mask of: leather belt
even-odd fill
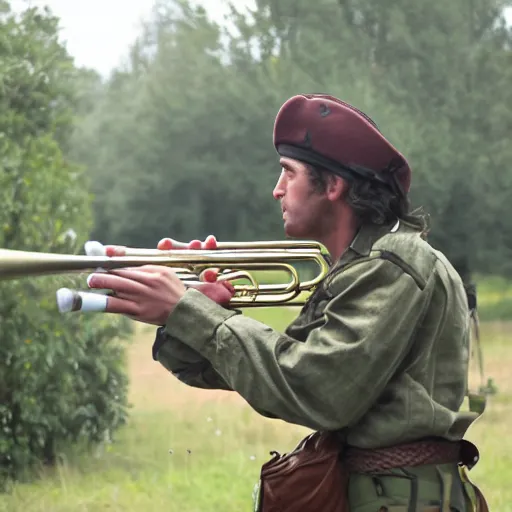
[[[455,442],[444,440],[421,440],[413,442],[397,445],[390,447],[374,449],[364,449],[353,447],[345,447],[343,458],[345,466],[349,472],[370,473],[404,467],[410,467],[426,465],[458,464],[463,465],[471,469],[477,462],[479,458],[478,450],[475,445],[465,440]]]

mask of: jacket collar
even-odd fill
[[[339,264],[344,264],[349,262],[358,257],[363,257],[368,256],[377,240],[386,234],[391,232],[395,232],[399,230],[401,226],[401,221],[395,221],[391,223],[383,225],[367,224],[363,224],[360,228],[349,246],[342,255],[339,261]]]

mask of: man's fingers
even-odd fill
[[[233,285],[228,282],[220,282],[216,283],[205,283],[191,287],[196,289],[212,300],[220,305],[226,306],[230,304],[229,303],[235,292]]]
[[[204,243],[204,248],[209,250],[216,249],[217,247],[217,241],[214,235],[209,235],[206,239]]]
[[[182,249],[186,249],[188,248],[188,244],[183,243],[167,237],[160,240],[157,245],[157,249],[161,250]]]
[[[123,299],[113,296],[108,296],[107,301],[105,312],[110,313],[122,314],[132,316],[136,316],[140,313],[140,308],[138,304],[130,300]]]
[[[163,238],[158,242],[157,247],[158,250],[170,250],[172,246],[172,240],[169,238]]]
[[[128,295],[136,293],[144,292],[145,288],[141,282],[137,280],[133,280],[131,277],[127,278],[120,275],[115,275],[110,272],[108,273],[95,273],[90,275],[87,280],[87,283],[90,288],[112,290],[117,293],[127,294]],[[135,271],[131,271],[124,274],[131,276]]]
[[[105,245],[105,250],[106,256],[110,257],[119,256],[124,256],[126,253],[126,247],[124,246],[107,245],[106,247]]]
[[[192,240],[188,245],[187,249],[194,249],[194,250],[203,248],[202,247],[202,242],[199,240]]]
[[[157,245],[157,249],[161,250],[182,249],[208,249],[208,250],[217,248],[217,241],[214,235],[209,235],[203,243],[198,239],[190,241],[187,245],[187,243],[180,242],[168,237],[164,238],[159,241]]]
[[[157,279],[164,277],[176,276],[176,279],[180,279],[176,275],[176,273],[165,266],[159,265],[145,265],[140,267],[125,269],[114,269],[108,272],[112,275],[116,276],[139,283],[144,286],[149,287],[154,287]]]
[[[203,282],[206,282],[211,283],[216,282],[218,277],[219,271],[219,269],[214,268],[212,269],[207,269],[201,272],[199,276],[199,280]]]
[[[118,273],[133,274],[139,273],[150,274],[160,274],[166,272],[168,267],[165,265],[156,265],[146,264],[141,266],[129,267],[125,267],[114,269],[110,269],[112,270],[108,271],[114,274]]]

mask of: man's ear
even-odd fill
[[[328,199],[332,201],[336,201],[340,199],[344,198],[348,191],[348,184],[345,180],[338,176],[330,175],[327,182],[326,194]]]

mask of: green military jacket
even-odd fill
[[[468,302],[462,281],[447,259],[428,244],[412,226],[401,222],[395,226],[363,227],[291,325],[282,333],[243,315],[240,311],[225,309],[194,289],[189,289],[158,333],[153,350],[153,357],[183,382],[196,387],[232,390],[238,393],[260,414],[318,430],[339,430],[348,444],[363,448],[375,448],[437,435],[452,440],[460,440],[477,415],[460,411],[467,389],[470,330]]]

